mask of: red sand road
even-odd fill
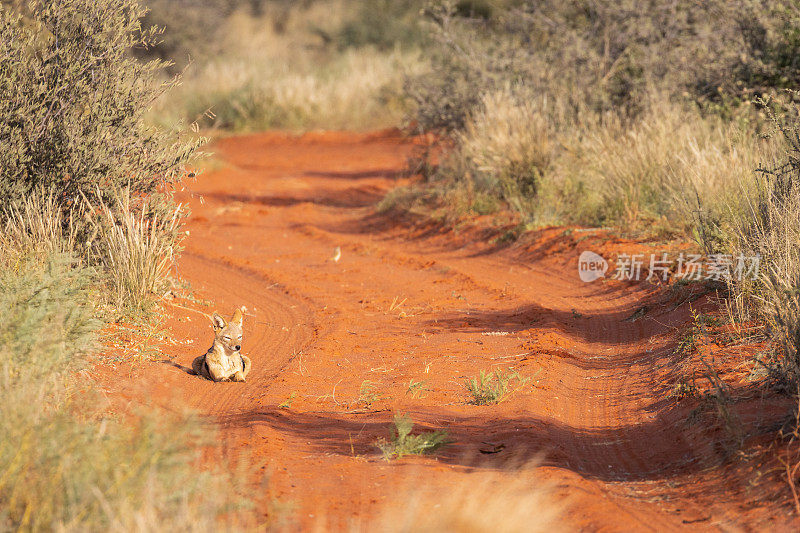
[[[687,422],[694,407],[670,397],[686,356],[674,355],[679,330],[690,321],[690,306],[665,300],[664,291],[646,283],[580,282],[576,266],[580,250],[610,251],[627,245],[601,233],[548,229],[509,247],[493,245],[490,230],[447,231],[376,212],[374,205],[397,181],[415,145],[392,131],[373,134],[313,133],[298,138],[276,132],[221,140],[213,148],[226,165],[199,177],[180,198],[191,205],[190,233],[178,270],[200,297],[228,316],[237,306],[246,305],[244,351],[254,362],[247,384],[213,384],[180,371],[211,344],[211,331],[206,317],[179,307],[170,308],[170,327],[178,344],[168,354],[178,366],[154,363],[138,371],[139,378],[157,383],[148,394],[192,407],[217,419],[224,430],[224,452],[232,457],[244,452],[267,465],[272,473],[268,489],[258,488],[260,500],[294,504],[294,528],[364,529],[398,499],[400,488],[417,483],[443,491],[490,474],[521,476],[509,466],[545,455],[536,475],[555,485],[554,498],[569,505],[564,519],[568,528],[609,531],[695,529],[790,529],[786,490],[776,482],[753,483],[755,470],[725,463],[724,434],[707,424]],[[386,462],[372,443],[387,435],[394,412],[408,412],[419,428],[446,429],[455,442],[434,456]],[[464,379],[498,368],[515,370],[532,381],[498,406],[470,406]],[[366,379],[375,387],[372,402],[358,401]],[[422,395],[408,394],[409,381],[424,382]],[[749,427],[767,431],[763,417],[752,415]],[[628,319],[645,304],[649,310],[641,320]],[[340,246],[341,260],[330,260]]]

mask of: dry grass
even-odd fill
[[[54,193],[40,188],[23,200],[6,208],[0,217],[4,222],[3,230],[0,234],[0,243],[4,250],[3,254],[7,260],[13,257],[16,261],[26,257],[44,258],[61,253],[72,254],[75,250],[79,223],[75,220],[80,218],[80,210],[74,207],[68,210],[63,210]]]
[[[0,252],[0,316],[6,318],[0,342],[0,464],[0,530],[45,531],[160,531],[167,530],[206,531],[227,525],[218,521],[224,514],[240,507],[230,475],[195,472],[201,444],[208,441],[199,431],[207,426],[179,416],[142,412],[122,418],[111,415],[103,398],[87,390],[86,375],[82,371],[96,345],[96,332],[100,325],[92,316],[91,274],[61,255],[42,261],[11,262]]]
[[[180,87],[159,101],[153,114],[157,121],[170,124],[179,119],[198,121],[201,126],[237,130],[335,128],[364,129],[397,125],[403,116],[402,87],[405,73],[419,71],[422,64],[418,53],[396,50],[385,52],[370,48],[340,50],[326,43],[325,36],[342,24],[343,3],[327,1],[296,8],[280,15],[270,10],[260,19],[241,13],[229,18],[215,53],[190,66]]]
[[[800,150],[795,122],[787,124],[776,118],[776,124],[781,130],[777,137],[784,142],[784,155],[779,159],[764,159],[773,163],[763,165],[764,170],[750,180],[750,187],[744,190],[741,195],[739,215],[732,220],[733,229],[730,239],[734,251],[748,256],[760,255],[760,267],[756,278],[747,277],[732,284],[734,316],[743,323],[753,319],[765,324],[780,348],[776,354],[769,354],[763,361],[787,387],[789,392],[796,393],[796,385],[800,380],[800,193],[796,183],[798,168],[796,156]]]
[[[426,483],[411,483],[416,486],[399,499],[400,505],[389,505],[380,522],[380,530],[391,532],[429,532],[450,531],[458,533],[488,531],[500,533],[543,532],[563,531],[567,529],[560,522],[564,509],[563,503],[557,502],[549,486],[541,482],[535,472],[535,463],[522,468],[491,473],[477,471],[465,475],[445,490],[441,487],[435,488],[424,488]]]
[[[770,143],[758,139],[755,130],[744,123],[730,122],[670,103],[666,97],[653,96],[644,114],[632,123],[613,116],[591,120],[585,129],[569,131],[560,140],[566,148],[555,165],[554,182],[563,189],[566,182],[577,183],[594,198],[595,205],[575,211],[588,219],[571,221],[588,223],[613,224],[627,228],[640,227],[660,220],[671,226],[674,233],[690,233],[697,220],[696,212],[700,209],[708,210],[718,218],[733,202],[743,184],[748,182],[753,171],[771,149]]]
[[[484,94],[481,106],[467,121],[463,132],[459,132],[456,137],[458,148],[455,158],[464,164],[465,179],[471,179],[476,189],[480,190],[497,186],[501,189],[503,198],[519,211],[529,210],[529,201],[535,197],[542,178],[549,169],[554,151],[553,135],[544,111],[547,103],[518,97],[509,86],[501,90]]]
[[[615,226],[624,231],[646,230],[675,235],[693,236],[711,248],[724,246],[722,232],[730,229],[730,220],[739,212],[742,189],[751,188],[751,175],[762,161],[774,158],[776,142],[757,136],[757,129],[747,120],[730,121],[672,102],[665,96],[652,94],[640,116],[634,119],[583,110],[576,115],[567,112],[565,102],[537,96],[520,88],[486,92],[477,111],[469,115],[463,130],[454,133],[455,147],[428,182],[427,192],[396,193],[382,207],[404,200],[417,204],[428,199],[459,216],[467,212],[482,214],[495,211],[505,204],[518,211],[530,226],[571,223],[593,226]]]
[[[179,203],[169,211],[162,214],[152,211],[147,201],[135,202],[129,190],[118,190],[115,194],[115,205],[109,206],[98,197],[97,217],[91,219],[97,239],[94,249],[97,256],[95,262],[101,266],[113,295],[112,302],[120,309],[139,316],[148,311],[169,275],[169,269],[173,262],[178,244],[177,237],[183,217],[182,207]]]

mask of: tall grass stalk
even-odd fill
[[[154,212],[146,200],[134,206],[134,200],[129,189],[116,190],[112,207],[98,197],[95,202],[98,206],[98,217],[91,219],[98,237],[96,248],[98,255],[97,262],[102,266],[112,290],[117,308],[137,314],[148,310],[169,274],[169,269],[176,255],[177,237],[183,215],[183,207],[179,204],[164,213]]]
[[[61,253],[72,254],[75,250],[80,226],[81,209],[73,204],[69,209],[63,209],[54,191],[40,188],[25,198],[10,205],[0,217],[4,222],[3,230],[0,234],[0,242],[5,249],[5,255],[13,253],[17,256],[38,256],[43,258]]]

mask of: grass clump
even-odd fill
[[[379,401],[381,398],[377,391],[377,384],[369,380],[364,380],[361,384],[359,390],[359,395],[356,402],[361,404],[368,408],[375,402]]]
[[[465,385],[467,390],[472,397],[471,403],[475,405],[489,405],[499,403],[507,398],[509,394],[525,385],[531,378],[520,376],[518,372],[514,371],[503,372],[502,370],[498,369],[493,372],[488,373],[482,370],[477,377],[467,380]],[[516,386],[512,387],[512,381],[516,380]]]
[[[96,237],[94,263],[102,267],[107,274],[108,284],[113,292],[112,301],[118,308],[133,316],[144,316],[152,307],[154,294],[163,294],[171,267],[179,249],[179,231],[183,216],[183,208],[179,204],[159,213],[147,199],[135,207],[129,188],[115,193],[114,204],[109,205],[98,198],[98,216],[91,219]]]
[[[732,218],[731,229],[725,234],[734,253],[758,258],[758,269],[744,276],[732,279],[730,285],[735,318],[744,323],[756,320],[766,325],[768,332],[778,348],[761,361],[791,392],[795,392],[800,381],[800,190],[797,185],[800,174],[800,135],[798,131],[798,107],[792,106],[783,110],[771,108],[775,132],[783,144],[783,152],[771,164],[762,166],[744,189],[737,216]]]
[[[411,434],[414,425],[410,417],[406,415],[395,415],[393,420],[394,430],[390,440],[380,439],[375,443],[383,454],[384,458],[388,460],[401,457],[405,455],[420,455],[432,453],[450,442],[445,431],[422,432],[416,435]]]
[[[458,173],[463,180],[469,180],[471,189],[475,194],[475,200],[471,203],[476,214],[492,211],[483,207],[491,204],[481,193],[494,192],[519,211],[530,210],[528,202],[535,198],[541,186],[542,179],[549,169],[553,153],[552,138],[546,117],[533,101],[527,101],[517,96],[509,86],[497,91],[484,94],[479,108],[468,119],[462,132],[456,133],[457,151],[451,161],[456,161],[456,167],[446,171]]]

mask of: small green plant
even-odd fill
[[[446,431],[437,431],[425,432],[412,436],[413,422],[407,415],[395,415],[393,420],[394,428],[392,438],[388,440],[381,438],[375,444],[381,451],[386,460],[397,458],[407,455],[420,455],[432,453],[450,442]]]
[[[681,380],[676,383],[668,395],[668,397],[677,399],[678,400],[682,400],[686,398],[694,397],[698,394],[697,389],[693,381],[691,382],[685,380]]]
[[[366,407],[370,407],[371,404],[381,399],[381,398],[377,393],[377,385],[373,382],[369,380],[364,380],[360,387],[357,403],[363,404]]]
[[[528,377],[522,377],[518,372],[514,371],[503,372],[502,370],[498,369],[493,372],[486,372],[481,370],[479,376],[466,381],[466,387],[472,398],[471,403],[475,405],[487,405],[499,403],[508,397],[509,394],[525,385],[531,379]],[[511,384],[512,380],[516,380],[516,386],[512,389]]]
[[[296,392],[292,391],[285,401],[278,405],[279,410],[280,409],[289,409],[291,405],[296,397]]]
[[[408,395],[415,399],[424,398],[426,392],[431,390],[425,387],[426,383],[425,381],[416,381],[413,379],[411,379],[408,386],[406,393]]]
[[[720,319],[711,315],[700,313],[691,309],[692,319],[692,324],[680,340],[675,350],[674,354],[688,354],[696,350],[698,346],[698,342],[704,337],[708,335],[708,327],[717,327],[721,325]]]
[[[686,331],[686,332],[680,339],[674,352],[675,354],[686,355],[696,350],[697,346],[699,331],[693,326]]]

